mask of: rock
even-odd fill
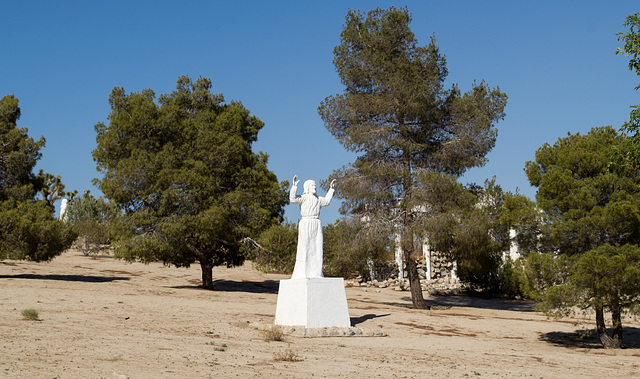
[[[373,331],[369,329],[365,329],[362,331],[364,336],[373,336],[375,335]]]

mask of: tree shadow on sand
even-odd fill
[[[539,340],[547,342],[556,346],[571,348],[598,349],[604,349],[600,340],[594,330],[583,330],[585,329],[572,332],[552,332],[539,334]],[[626,327],[623,331],[622,347],[630,349],[640,349],[640,328]]]
[[[128,277],[113,277],[103,276],[81,275],[71,275],[49,274],[45,275],[35,274],[16,274],[14,275],[0,275],[0,279],[24,279],[47,280],[65,281],[74,282],[100,283],[118,281],[124,281],[131,279]]]
[[[213,291],[226,292],[236,292],[259,293],[268,293],[277,294],[279,286],[279,281],[272,280],[258,281],[237,281],[221,279],[213,281]],[[203,289],[201,285],[187,285],[183,286],[172,286],[169,288],[180,289]]]
[[[439,307],[466,307],[484,309],[503,310],[521,312],[535,312],[535,303],[530,301],[509,299],[461,295],[453,295],[449,296],[433,296],[426,300],[428,305]],[[411,301],[411,298],[402,298],[405,300]]]
[[[535,302],[497,298],[479,297],[460,295],[451,296],[435,296],[425,299],[427,305],[431,307],[431,310],[440,310],[458,307],[464,307],[522,312],[535,312]],[[392,302],[361,299],[356,300],[362,303],[375,304],[396,307],[411,309],[416,309],[413,305],[410,297],[403,297],[398,300],[403,302]]]

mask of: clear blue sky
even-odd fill
[[[509,97],[505,120],[498,123],[499,137],[486,166],[469,171],[460,181],[481,183],[495,175],[502,189],[535,197],[522,169],[544,142],[552,143],[569,132],[586,133],[591,127],[606,125],[620,126],[628,117],[630,105],[640,103],[640,93],[632,89],[640,80],[627,69],[627,59],[613,53],[620,44],[616,37],[627,14],[640,12],[640,1],[471,1],[230,1],[8,1],[1,3],[0,95],[13,94],[19,98],[23,117],[17,123],[35,137],[45,136],[47,143],[38,167],[61,176],[68,189],[100,194],[90,181],[98,175],[90,153],[95,147],[94,124],[105,120],[110,110],[106,99],[116,85],[134,93],[150,87],[158,94],[172,91],[179,75],[211,77],[214,92],[224,94],[227,101],[238,100],[266,124],[254,148],[270,154],[269,168],[283,181],[297,174],[302,179],[325,179],[335,169],[355,160],[326,130],[316,111],[323,98],[344,90],[332,64],[332,49],[337,43],[348,9],[369,10],[376,7],[407,6],[413,15],[412,29],[423,46],[434,33],[441,52],[446,55],[449,71],[447,86],[457,82],[462,90],[468,90],[474,80],[486,80],[490,86],[499,86]],[[338,218],[338,202],[323,211],[322,220],[326,223]],[[293,221],[299,217],[298,206],[288,206],[286,216]]]

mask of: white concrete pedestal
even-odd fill
[[[337,327],[351,327],[343,278],[304,278],[298,279],[280,280],[276,311],[275,324],[291,326],[298,325],[308,328]]]

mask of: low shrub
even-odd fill
[[[21,313],[24,319],[29,320],[35,321],[39,320],[39,315],[38,311],[32,308],[28,308],[30,309],[23,309]]]

